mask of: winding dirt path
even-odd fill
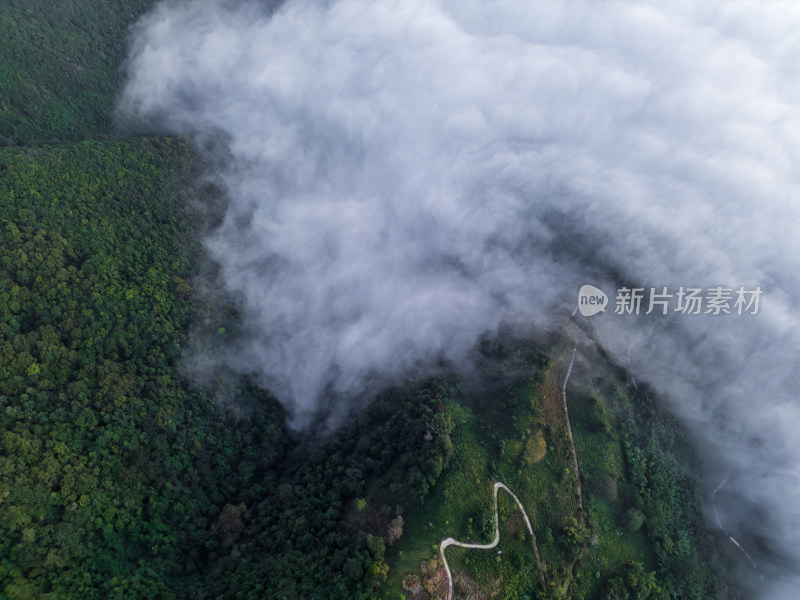
[[[501,488],[512,497],[523,516],[527,529],[531,536],[537,565],[543,589],[547,589],[547,583],[546,570],[540,554],[530,519],[521,502],[514,492],[503,483],[499,481],[494,484],[493,495],[495,531],[493,540],[487,544],[480,544],[460,542],[450,536],[440,543],[439,549],[445,569],[448,588],[446,599],[452,600],[453,589],[452,576],[446,556],[445,551],[450,545],[464,548],[488,550],[496,547],[500,538],[500,531],[498,497],[498,493]],[[575,487],[580,514],[585,513],[577,452],[569,415],[567,396],[567,387],[573,368],[577,352],[578,345],[576,340],[562,387],[562,401],[568,438],[571,449]],[[568,593],[570,578],[566,579],[562,588],[564,595]],[[577,563],[577,559],[569,565],[568,569],[571,573]]]
[[[545,587],[545,573],[543,564],[541,560],[538,548],[530,519],[522,504],[514,492],[503,483],[498,481],[494,484],[493,491],[495,530],[493,541],[487,544],[479,544],[460,542],[451,537],[447,538],[440,543],[440,553],[445,568],[448,587],[447,600],[451,600],[453,591],[452,577],[446,557],[445,552],[446,548],[450,546],[455,546],[474,549],[482,549],[486,550],[495,548],[499,542],[500,536],[500,529],[498,499],[498,492],[501,488],[510,495],[517,505],[524,518],[527,529],[533,540],[533,546],[537,564],[542,583]]]

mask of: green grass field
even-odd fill
[[[502,491],[499,497],[501,537],[497,549],[487,550],[448,547],[447,555],[455,583],[456,598],[470,590],[495,598],[549,598],[566,597],[605,598],[612,581],[635,566],[650,574],[660,571],[655,552],[661,545],[640,508],[645,501],[626,456],[624,441],[632,438],[624,418],[635,419],[637,407],[626,394],[620,374],[610,367],[598,367],[598,359],[582,360],[579,352],[576,374],[568,387],[570,416],[578,454],[586,514],[579,511],[560,393],[569,354],[562,349],[548,365],[528,359],[526,368],[513,381],[472,395],[460,394],[449,401],[448,409],[456,425],[452,437],[454,453],[446,470],[423,502],[407,513],[405,534],[387,553],[389,577],[381,589],[381,598],[405,598],[402,587],[403,578],[411,574],[427,585],[431,597],[443,597],[447,588],[436,575],[439,542],[448,537],[471,543],[489,543],[493,535],[492,488],[495,481],[502,481],[517,494],[531,519],[551,590],[542,590],[532,544],[514,502]],[[577,543],[568,528],[575,519],[588,525],[584,537]],[[627,403],[624,411],[618,405],[622,396]],[[651,590],[646,597],[661,597]],[[541,439],[547,443],[542,457]],[[568,569],[575,562],[574,575]]]

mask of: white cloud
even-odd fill
[[[519,325],[551,322],[568,309],[585,278],[614,274],[645,286],[763,286],[766,291],[761,314],[747,319],[678,321],[647,342],[634,364],[716,450],[726,455],[741,499],[767,508],[761,532],[783,556],[799,557],[793,533],[800,524],[796,427],[800,422],[794,372],[800,356],[797,306],[800,206],[797,200],[800,153],[799,6],[783,2],[473,1],[290,1],[269,15],[254,2],[207,1],[162,4],[136,28],[130,61],[130,79],[120,102],[120,116],[184,133],[225,132],[231,158],[221,172],[232,202],[224,223],[207,242],[221,266],[225,285],[243,298],[248,337],[236,359],[244,370],[256,369],[302,427],[329,393],[355,394],[373,374],[393,375],[440,354],[459,361],[480,333],[505,321]],[[642,331],[630,321],[604,314],[596,318],[610,347]],[[787,570],[780,585],[763,587],[765,599],[797,597],[797,571]],[[753,439],[763,448],[754,462]],[[741,534],[756,539],[744,523]]]

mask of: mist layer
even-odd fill
[[[763,598],[796,598],[800,493],[799,404],[796,400],[798,352],[800,107],[798,80],[800,7],[782,2],[536,2],[299,0],[268,10],[258,2],[205,1],[161,4],[135,28],[119,116],[123,121],[209,140],[220,170],[214,174],[231,201],[223,223],[206,242],[228,291],[240,299],[247,335],[228,355],[214,358],[253,373],[288,407],[294,427],[303,427],[323,410],[335,416],[347,410],[329,400],[357,396],[374,377],[403,375],[422,361],[462,361],[479,335],[504,323],[521,328],[555,323],[574,308],[579,285],[590,282],[612,293],[619,282],[657,287],[760,287],[765,290],[759,315],[652,318],[603,314],[593,317],[608,348],[623,356],[636,340],[630,368],[656,385],[720,461],[720,481],[727,475],[731,507],[722,509],[728,527],[750,547],[767,579],[758,585]]]

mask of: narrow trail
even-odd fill
[[[576,341],[562,388],[562,401],[564,412],[567,432],[570,445],[573,463],[573,472],[579,509],[581,513],[584,513],[584,507],[577,452],[571,425],[567,401],[567,385],[572,372],[573,367],[577,351],[577,341]]]
[[[579,515],[582,520],[585,513],[579,467],[577,449],[574,439],[569,413],[567,395],[567,386],[572,372],[577,351],[578,343],[576,340],[562,387],[562,403],[564,412],[566,427],[573,463],[573,476],[578,505]],[[572,579],[575,573],[575,568],[578,563],[577,557],[568,565],[567,569],[570,576],[565,578],[562,588],[563,596],[567,597]]]
[[[440,553],[445,568],[448,587],[447,600],[452,600],[453,587],[451,574],[445,553],[446,547],[453,546],[474,549],[482,549],[486,550],[495,548],[499,542],[500,536],[500,529],[498,499],[498,492],[501,488],[510,495],[517,505],[524,518],[527,529],[531,536],[538,569],[543,586],[546,587],[545,572],[538,548],[530,519],[522,504],[514,492],[503,483],[498,481],[494,484],[493,491],[495,530],[493,541],[487,544],[479,544],[460,542],[451,537],[447,538],[440,543]]]
[[[720,518],[716,503],[716,495],[726,484],[730,475],[728,473],[720,484],[712,491],[712,504],[715,517],[718,526],[732,543],[739,549],[754,568],[763,580],[763,577],[757,564],[740,542],[731,535],[724,526]]]

